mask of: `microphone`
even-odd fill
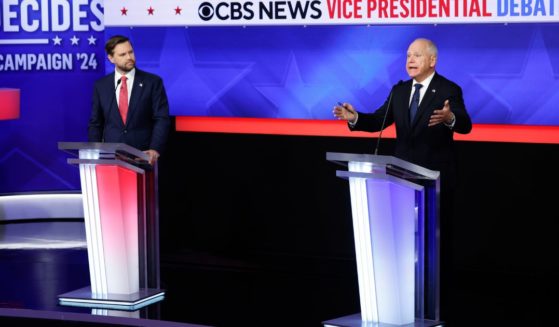
[[[123,79],[119,79],[118,78],[117,83],[115,87],[115,90],[114,90],[116,93],[116,90],[120,84],[122,80]]]
[[[114,90],[113,92],[113,96],[111,98],[111,102],[109,108],[108,117],[110,117],[111,109],[112,109],[112,105],[116,98],[116,91],[120,84],[122,80],[120,79],[118,79]],[[118,104],[117,105],[118,107]]]
[[[386,120],[388,112],[390,109],[394,88],[402,84],[404,80],[400,80],[397,84],[392,87],[389,97],[385,113],[383,119],[381,127],[374,152],[374,156],[378,154],[378,150],[380,143]]]

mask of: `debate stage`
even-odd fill
[[[354,314],[360,311],[351,221],[349,215],[346,181],[334,177],[336,165],[325,163],[325,153],[331,150],[364,154],[370,146],[369,139],[340,144],[338,139],[289,137],[204,134],[174,135],[172,148],[187,147],[198,158],[211,158],[202,162],[177,155],[162,163],[161,216],[161,287],[166,290],[166,296],[155,312],[162,321],[211,326],[285,326],[320,327],[324,321]],[[558,248],[554,193],[539,187],[544,184],[554,185],[558,177],[550,173],[558,161],[556,145],[515,145],[484,143],[459,143],[459,149],[464,159],[454,233],[453,291],[451,295],[453,326],[522,325],[543,325],[552,319],[558,292],[556,252]],[[86,309],[59,307],[56,296],[89,285],[83,219],[66,210],[66,217],[54,219],[50,229],[41,217],[19,222],[0,221],[0,281],[1,308],[88,314]],[[41,245],[37,248],[23,248],[22,237]],[[45,248],[48,238],[56,240],[57,248]],[[539,167],[518,175],[518,167]],[[482,189],[475,187],[478,179],[489,181]],[[384,144],[385,152],[391,152],[391,140]],[[3,313],[0,322],[2,326],[9,318]],[[19,248],[5,246],[7,239]],[[488,159],[483,164],[476,163],[479,157]],[[215,188],[219,181],[229,181]],[[310,183],[300,182],[309,177]],[[234,157],[246,160],[229,160]]]

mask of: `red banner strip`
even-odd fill
[[[284,119],[245,118],[200,117],[180,116],[176,118],[176,130],[183,132],[207,132],[253,134],[293,135],[314,136],[357,137],[376,137],[379,133],[353,132],[349,131],[346,123],[342,121],[328,120]],[[476,141],[501,142],[559,144],[559,126],[506,125],[486,124],[474,124],[472,132],[466,135],[455,133],[455,139],[462,141]],[[383,138],[394,138],[396,133],[393,125],[383,131]]]

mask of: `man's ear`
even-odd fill
[[[437,57],[435,56],[431,56],[430,63],[430,67],[433,68],[435,67],[437,61]]]
[[[112,55],[108,55],[107,58],[108,58],[110,62],[114,64],[114,60]]]

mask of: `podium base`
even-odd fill
[[[105,296],[93,295],[89,286],[75,291],[62,294],[58,296],[59,304],[65,306],[83,307],[120,310],[129,311],[135,311],[149,305],[163,300],[165,294],[164,290],[156,289],[141,288],[139,292],[130,294],[112,294],[110,293]]]
[[[322,322],[324,327],[427,327],[444,326],[443,322],[421,319],[416,319],[414,323],[400,325],[384,323],[363,321],[361,319],[361,313],[351,315],[342,317]]]

